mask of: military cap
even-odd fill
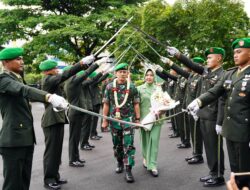
[[[241,39],[237,39],[232,43],[232,47],[233,49],[240,48],[250,48],[250,38],[239,38]]]
[[[126,63],[121,63],[117,65],[114,70],[116,71],[121,70],[127,70],[128,68],[128,64]]]
[[[209,47],[211,48],[207,48],[205,51],[205,55],[206,57],[210,54],[221,54],[224,59],[225,55],[225,50],[223,48],[217,47]]]
[[[22,48],[4,48],[4,49],[0,51],[0,60],[11,60],[23,55],[24,49]]]
[[[41,71],[45,71],[53,69],[57,67],[58,63],[56,61],[52,60],[46,60],[42,62],[41,62],[39,66],[39,68]]]
[[[194,63],[199,63],[203,64],[205,61],[203,58],[199,57],[195,57],[192,59]]]
[[[73,65],[69,65],[65,67],[61,70],[65,71],[69,70],[72,66]]]
[[[113,78],[115,76],[113,74],[109,73],[108,78]]]
[[[87,77],[91,78],[94,78],[97,74],[98,73],[94,71],[95,72],[93,72]]]

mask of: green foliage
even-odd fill
[[[113,35],[130,16],[138,5],[146,0],[128,0],[124,1],[106,0],[91,1],[87,0],[24,0],[4,0],[5,4],[13,6],[15,5],[14,9],[8,10],[0,10],[0,43],[3,44],[19,39],[25,39],[29,41],[24,46],[26,53],[24,57],[25,62],[29,64],[34,64],[34,66],[27,67],[29,71],[37,72],[37,66],[41,60],[46,58],[47,55],[52,55],[70,63],[74,63],[84,56],[95,52]]]
[[[42,74],[29,73],[25,75],[24,78],[27,84],[36,84],[40,83],[41,77],[42,79]]]
[[[175,4],[171,6],[160,0],[152,0],[145,6],[137,11],[138,22],[135,24],[144,30],[144,31],[153,36],[163,43],[176,47],[185,54],[191,57],[198,56],[204,57],[204,50],[209,47],[214,47],[218,46],[224,48],[226,51],[226,55],[224,67],[227,68],[233,66],[233,53],[231,46],[232,41],[237,38],[249,36],[250,32],[250,25],[249,18],[244,10],[243,5],[240,1],[234,0],[177,0]],[[133,42],[137,50],[153,62],[158,64],[162,64],[160,61],[158,56],[146,45],[139,36],[142,34],[136,33],[130,41]],[[166,52],[163,47],[152,42],[143,35],[142,35],[150,44],[155,49],[162,55],[166,57]],[[130,30],[120,35],[116,42],[116,46],[119,46],[133,30]],[[135,54],[134,52],[130,53],[123,59],[132,60]],[[121,53],[126,47],[124,47],[117,54]],[[136,65],[139,66],[139,60]]]

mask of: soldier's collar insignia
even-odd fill
[[[241,40],[238,42],[239,46],[244,46],[244,42],[245,41]]]

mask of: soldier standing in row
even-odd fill
[[[128,68],[128,64],[124,63],[120,63],[115,68],[115,74],[117,78],[112,82],[107,85],[105,91],[103,99],[104,106],[103,109],[103,115],[112,117],[126,121],[134,121],[139,123],[140,121],[139,94],[135,86],[131,83]],[[125,178],[128,183],[134,182],[134,178],[131,171],[134,164],[135,147],[134,146],[134,129],[130,126],[125,124],[121,124],[116,122],[110,122],[110,126],[113,144],[114,154],[117,160],[118,164],[116,169],[116,173],[122,173],[125,165],[126,169]],[[108,121],[105,119],[103,119],[102,127],[104,128],[108,127]]]
[[[35,134],[33,124],[33,119],[31,111],[31,106],[29,100],[47,103],[51,103],[53,107],[59,107],[65,109],[67,108],[67,102],[61,97],[54,94],[53,95],[43,91],[24,85],[21,75],[23,72],[24,65],[22,56],[23,52],[23,48],[5,48],[0,53],[0,60],[3,62],[4,72],[0,74],[0,108],[3,121],[2,127],[0,133],[0,153],[3,159],[3,170],[4,180],[2,190],[28,190],[30,185],[34,145],[36,142]]]
[[[192,114],[196,114],[199,109],[209,104],[225,94],[226,101],[224,109],[224,117],[223,124],[220,130],[221,130],[222,134],[226,139],[227,146],[231,170],[233,172],[250,172],[250,150],[249,146],[250,138],[250,38],[241,38],[243,39],[238,39],[233,42],[232,47],[234,51],[234,60],[236,67],[227,70],[219,82],[211,89],[207,93],[203,94],[191,103],[188,107]]]
[[[61,179],[59,172],[59,166],[61,162],[62,147],[63,143],[64,131],[64,124],[68,122],[64,111],[55,112],[50,104],[45,104],[45,111],[42,118],[42,126],[45,137],[44,167],[44,184],[45,188],[52,189],[60,189],[61,185],[67,183],[67,180]],[[45,74],[45,76],[42,81],[42,89],[51,93],[56,93],[62,96],[63,90],[60,85],[69,78],[74,75],[80,70],[88,68],[88,65],[94,61],[94,56],[91,55],[84,58],[78,63],[68,70],[59,75],[57,67],[57,62],[51,60],[47,60],[43,62],[39,65],[40,70]]]
[[[200,126],[204,143],[208,163],[209,171],[210,169],[209,175],[200,178],[200,181],[203,182],[205,187],[218,186],[224,184],[225,182],[223,175],[224,173],[224,156],[222,138],[218,139],[216,127],[216,124],[221,121],[222,116],[217,112],[222,108],[223,104],[222,98],[221,100],[213,102],[199,111],[198,115],[200,119]],[[225,54],[224,49],[217,47],[212,47],[205,50],[205,55],[207,58],[207,67],[203,67],[190,61],[184,61],[188,59],[188,58],[182,54],[174,47],[170,47],[166,49],[170,55],[175,57],[188,67],[194,71],[202,75],[201,94],[207,91],[215,85],[219,80],[223,74],[223,70],[222,65]],[[220,140],[220,160],[218,160],[218,143]],[[218,172],[218,163],[220,167]]]

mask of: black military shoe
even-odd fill
[[[94,147],[95,149],[95,145],[87,144],[87,145],[93,149]]]
[[[74,162],[70,162],[69,165],[69,166],[74,167],[84,167],[84,163],[82,163],[78,161],[72,161]]]
[[[132,174],[132,170],[131,166],[126,166],[125,178],[128,184],[129,183],[133,183],[134,182],[134,178]]]
[[[210,179],[203,183],[205,184],[202,186],[207,187],[213,187],[220,186],[225,184],[225,180],[224,177],[220,176],[222,177],[214,177]]]
[[[210,179],[214,177],[211,175],[207,175],[209,176],[205,176],[200,178],[200,182],[205,182]]]
[[[180,149],[189,148],[192,146],[189,144],[181,144],[180,146],[176,146]]]
[[[179,137],[179,134],[178,136],[175,132],[174,134],[169,135],[169,138],[175,138]]]
[[[192,158],[193,159],[188,160],[188,164],[192,164],[190,165],[194,164],[197,164],[204,163],[203,157],[201,156],[196,156]]]
[[[61,189],[61,186],[57,183],[56,182],[52,183],[44,184],[44,187],[47,189],[54,190]]]
[[[124,169],[124,167],[123,162],[118,162],[117,167],[115,171],[117,173],[122,173]]]
[[[88,151],[93,149],[87,144],[86,144],[82,146],[81,149],[82,150],[87,150]]]
[[[61,179],[57,180],[57,182],[60,186],[61,185],[68,183],[69,182],[65,179]]]
[[[86,163],[86,160],[82,159],[78,159],[77,161],[81,163]]]
[[[196,156],[192,156],[190,157],[186,157],[185,160],[186,161],[188,162],[190,160],[194,157]]]

